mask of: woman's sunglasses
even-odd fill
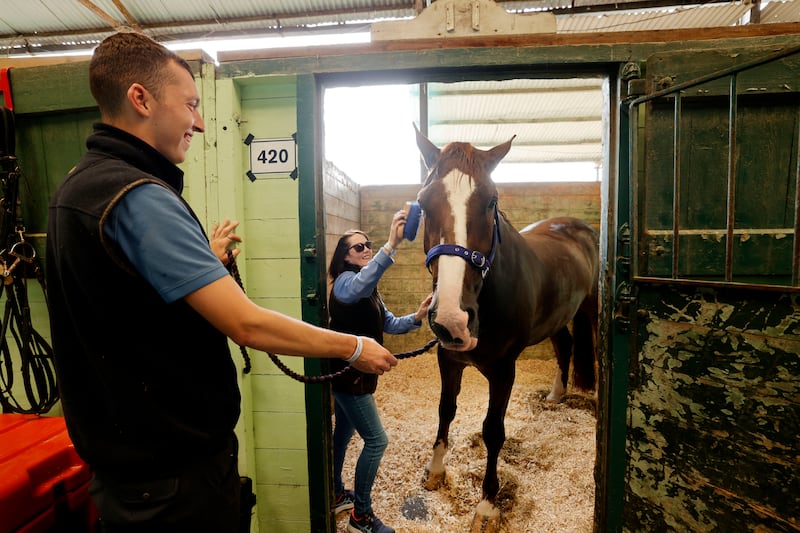
[[[349,247],[348,250],[353,249],[358,253],[362,253],[364,251],[365,247],[371,250],[373,246],[373,242],[371,241],[367,241],[363,243],[358,243]]]

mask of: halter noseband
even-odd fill
[[[464,259],[467,263],[481,271],[482,278],[485,279],[492,262],[495,257],[497,244],[501,241],[499,226],[499,218],[497,206],[495,204],[494,211],[494,228],[491,249],[488,258],[480,252],[471,250],[465,247],[452,244],[440,244],[433,247],[429,250],[426,256],[426,267],[430,268],[429,265],[435,257],[442,255],[452,255]]]

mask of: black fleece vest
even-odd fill
[[[384,305],[379,293],[376,288],[369,298],[363,298],[352,304],[344,304],[337,300],[332,291],[329,298],[330,328],[337,331],[373,338],[379,343],[383,344],[383,326],[385,315]],[[361,394],[374,393],[377,387],[378,375],[363,373],[354,369],[350,370],[332,380],[331,386],[334,391],[355,394]],[[331,370],[337,371],[347,366],[346,361],[336,359],[331,361]]]
[[[136,273],[112,243],[107,242],[102,228],[110,211],[127,192],[144,183],[156,183],[181,198],[183,172],[143,141],[109,125],[96,124],[86,153],[56,191],[49,208],[46,266],[53,346],[62,405],[69,432],[79,454],[97,472],[116,479],[142,479],[172,475],[184,467],[223,448],[230,441],[240,410],[240,396],[227,338],[181,300],[167,305],[152,287]]]

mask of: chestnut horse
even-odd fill
[[[598,309],[599,252],[596,231],[586,223],[571,217],[548,218],[517,232],[498,208],[498,193],[490,174],[510,149],[512,139],[489,150],[480,150],[467,143],[452,142],[440,150],[417,130],[417,143],[429,172],[417,199],[424,218],[424,244],[427,265],[433,277],[434,296],[428,314],[429,325],[438,339],[438,359],[441,381],[438,431],[425,485],[430,491],[439,487],[445,479],[444,457],[447,451],[449,427],[455,416],[463,371],[470,364],[489,380],[489,404],[481,433],[488,452],[480,502],[476,508],[471,531],[489,532],[499,529],[500,513],[495,503],[499,489],[497,459],[505,440],[504,420],[515,376],[515,361],[524,348],[550,338],[558,360],[558,370],[548,401],[560,401],[566,389],[570,361],[574,344],[573,385],[584,390],[595,389],[595,344]]]

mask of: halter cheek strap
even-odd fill
[[[429,250],[426,256],[426,266],[427,268],[435,257],[442,255],[451,255],[460,257],[473,267],[479,269],[483,278],[485,278],[492,263],[495,257],[497,245],[501,240],[499,225],[499,217],[497,207],[495,204],[494,213],[494,228],[491,249],[488,258],[480,252],[462,246],[451,244],[440,244],[433,247]]]

